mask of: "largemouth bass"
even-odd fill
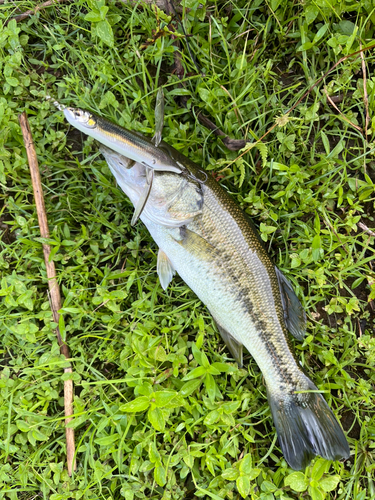
[[[137,135],[128,131],[120,126],[90,112],[78,108],[66,107],[59,107],[63,112],[67,121],[77,129],[94,138],[104,145],[134,161],[139,162],[153,170],[160,170],[180,173],[183,168],[161,149],[155,146],[152,141],[141,134]]]
[[[272,262],[249,219],[215,180],[187,158],[162,141],[160,146],[172,159],[185,167],[180,174],[155,170],[152,186],[146,203],[140,217],[159,247],[157,269],[162,287],[166,289],[176,271],[209,309],[225,342],[238,362],[242,364],[242,345],[250,352],[263,373],[272,414],[281,447],[288,464],[296,470],[306,467],[315,454],[333,460],[349,458],[350,452],[345,436],[334,415],[315,385],[303,372],[290,347],[288,331],[300,340],[305,334],[305,313],[289,282]],[[101,150],[120,187],[136,207],[146,188],[146,167],[140,163],[133,163],[127,158],[101,145]]]

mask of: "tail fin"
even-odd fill
[[[346,438],[333,413],[320,393],[302,393],[282,395],[269,393],[269,401],[274,422],[282,450],[287,462],[293,469],[298,470],[305,468],[314,456],[318,455],[330,460],[347,459],[350,455],[350,450]],[[314,384],[309,380],[309,389],[317,390]]]

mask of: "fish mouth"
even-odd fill
[[[99,150],[103,155],[106,159],[107,157],[108,156],[112,156],[116,155],[121,156],[116,152],[103,144],[100,143]]]
[[[111,161],[112,164],[116,166],[116,171],[120,171],[123,169],[129,170],[135,166],[136,162],[127,157],[104,145],[100,143],[99,150],[105,158],[107,162]]]
[[[122,155],[102,144],[101,144],[99,148],[118,183],[134,204],[134,196],[139,197],[146,185],[146,167],[140,163],[132,160]],[[131,191],[133,195],[130,194]]]

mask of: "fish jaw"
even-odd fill
[[[105,158],[110,169],[122,191],[128,196],[134,206],[136,207],[146,187],[146,167],[140,163],[135,162],[131,160],[103,145],[101,145],[99,149]]]
[[[149,220],[161,226],[172,228],[179,227],[187,224],[200,215],[203,202],[203,192],[198,184],[184,175],[178,175],[174,173],[157,171],[153,173],[152,187],[147,185],[147,175],[151,170],[140,163],[134,162],[129,159],[105,146],[101,145],[100,150],[107,162],[120,187],[131,200],[137,211],[140,201],[148,191],[147,200],[140,211]]]

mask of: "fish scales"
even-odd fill
[[[274,266],[249,219],[212,177],[207,177],[202,185],[204,201],[202,215],[186,225],[187,229],[200,236],[206,242],[214,248],[215,252],[210,252],[206,261],[208,287],[205,287],[200,273],[205,265],[199,262],[195,264],[199,266],[199,274],[194,272],[194,262],[187,264],[188,255],[181,254],[181,244],[173,245],[174,235],[165,242],[160,237],[159,245],[169,257],[180,275],[206,305],[217,321],[250,351],[267,379],[267,371],[261,364],[270,365],[271,357],[274,364],[284,367],[279,372],[277,377],[280,381],[291,380],[301,373],[289,346],[288,334],[285,326],[278,282]],[[189,167],[195,178],[204,178],[203,173],[195,164],[189,162]],[[211,281],[214,273],[219,277],[218,294],[213,290]],[[233,315],[227,305],[232,301],[237,314]],[[262,349],[254,346],[259,338]],[[279,360],[277,353],[281,353],[285,356]],[[172,243],[172,248],[167,247],[166,242]],[[247,329],[251,326],[252,336]],[[164,177],[173,177],[168,173]],[[273,370],[268,370],[274,375]]]
[[[216,182],[209,178],[203,188],[204,204],[202,216],[188,224],[186,228],[200,236],[216,249],[207,260],[197,263],[190,256],[190,248],[181,253],[181,245],[165,231],[165,242],[159,233],[154,235],[155,228],[149,228],[152,234],[184,280],[207,306],[214,317],[238,342],[243,343],[253,356],[263,373],[270,389],[278,382],[290,383],[299,369],[289,349],[281,302],[279,295],[277,278],[271,261],[243,213],[223,191],[217,196]],[[214,289],[212,282],[214,274],[217,278]],[[201,277],[205,268],[205,280]],[[201,257],[198,250],[197,257]]]
[[[282,450],[291,468],[302,469],[317,454],[331,460],[347,458],[350,452],[346,439],[334,415],[312,381],[302,371],[290,345],[288,330],[297,338],[303,338],[305,327],[304,312],[288,281],[273,264],[249,219],[218,183],[187,158],[164,142],[159,146],[179,165],[185,168],[180,174],[155,171],[149,198],[140,217],[159,247],[158,270],[163,289],[167,287],[175,271],[207,306],[231,352],[239,359],[242,345],[248,349],[263,373],[272,414]],[[128,159],[106,148],[100,148],[120,186],[135,206],[146,187],[146,167],[138,163],[129,168],[124,168]]]

